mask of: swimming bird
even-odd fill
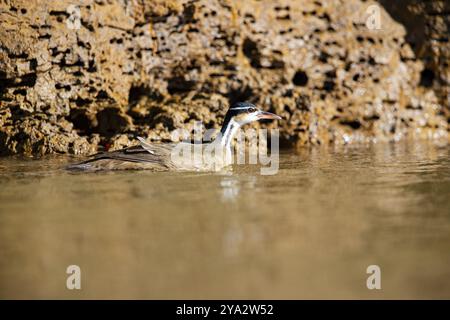
[[[281,117],[269,112],[262,111],[253,104],[248,102],[239,102],[230,107],[225,116],[221,130],[215,140],[210,143],[195,144],[189,142],[171,143],[149,143],[143,138],[137,137],[141,144],[110,152],[101,152],[91,156],[91,158],[80,163],[70,165],[67,169],[78,170],[109,170],[132,169],[147,169],[155,171],[167,171],[171,170],[182,171],[218,171],[232,163],[232,141],[240,127],[246,124],[263,119],[281,119]]]

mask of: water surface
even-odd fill
[[[326,147],[282,152],[279,174],[261,177],[258,166],[238,166],[230,173],[155,173],[143,171],[108,172],[83,174],[68,172],[60,168],[74,159],[62,156],[31,160],[20,158],[0,158],[0,298],[268,298],[450,298],[450,148],[426,143],[364,146]],[[80,265],[82,273],[82,290],[66,290],[66,267],[73,264]],[[382,290],[368,290],[366,268],[374,264],[380,266],[382,273]]]

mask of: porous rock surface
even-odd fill
[[[411,46],[416,56],[424,63],[424,67],[421,73],[421,79],[420,84],[425,87],[433,88],[436,92],[441,104],[445,107],[443,111],[448,121],[450,121],[450,0],[399,0],[395,1],[387,0],[380,0],[380,2],[392,16],[396,20],[403,24],[407,30],[406,40]]]
[[[380,5],[381,29],[367,28],[368,7],[379,3],[357,0],[310,1],[204,0],[70,0],[1,0],[0,8],[0,154],[41,154],[50,153],[89,154],[101,148],[117,149],[134,143],[137,134],[153,140],[169,140],[171,130],[182,128],[192,129],[195,121],[202,121],[207,128],[219,126],[230,102],[248,100],[283,117],[283,121],[269,125],[279,128],[283,142],[296,145],[400,140],[406,137],[419,138],[448,139],[448,124],[444,114],[445,103],[436,96],[435,88],[421,84],[424,66],[406,41],[404,27],[394,21]]]

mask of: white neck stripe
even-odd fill
[[[231,146],[231,142],[237,131],[240,127],[239,123],[237,122],[233,119],[231,119],[226,129],[226,130],[221,137],[221,142],[225,147],[230,148]]]

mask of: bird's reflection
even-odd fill
[[[230,175],[231,176],[225,176],[221,179],[220,183],[222,200],[226,202],[232,202],[236,200],[239,194],[240,190],[240,184],[238,179],[234,176]]]

